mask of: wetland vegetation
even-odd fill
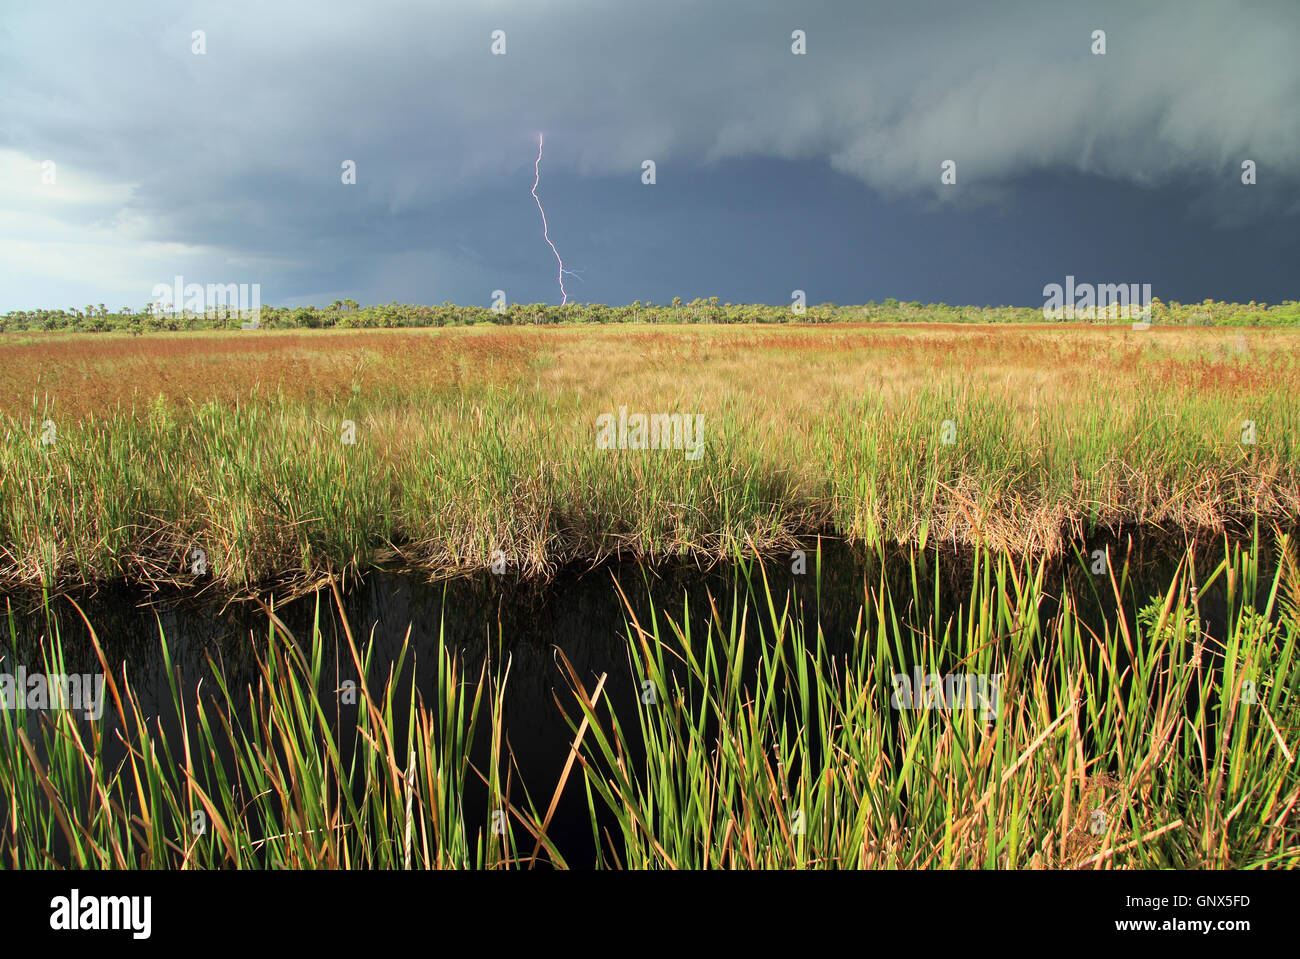
[[[1294,535],[1300,511],[1300,356],[1291,330],[1190,325],[849,323],[607,325],[566,323],[378,330],[9,333],[0,339],[0,576],[8,635],[0,646],[0,857],[8,867],[175,868],[1266,868],[1298,866],[1300,581]],[[102,677],[102,716],[90,718],[16,682],[33,675]]]

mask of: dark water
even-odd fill
[[[409,633],[410,653],[401,679],[414,682],[427,701],[432,697],[440,638],[462,653],[465,677],[475,679],[483,662],[511,663],[505,698],[505,725],[520,774],[538,808],[544,812],[568,756],[572,733],[555,702],[557,695],[572,715],[579,715],[555,652],[561,649],[589,690],[606,674],[605,692],[619,716],[630,716],[640,694],[627,655],[625,601],[644,625],[652,606],[680,622],[686,609],[699,632],[715,607],[725,622],[748,601],[751,625],[761,622],[766,600],[746,593],[763,582],[753,566],[747,578],[738,566],[646,568],[635,564],[614,564],[592,569],[568,569],[543,585],[489,574],[434,585],[410,574],[374,573],[343,595],[344,612],[358,642],[375,641],[371,690],[378,691]],[[207,657],[221,664],[232,688],[257,683],[255,653],[266,645],[267,617],[255,604],[233,604],[220,608],[179,595],[142,597],[119,587],[77,597],[118,676],[123,665],[147,715],[158,717],[168,735],[180,729],[157,635],[165,634],[182,690],[192,693],[200,678],[210,682]],[[822,541],[819,567],[811,543],[805,573],[794,573],[789,555],[764,558],[762,566],[779,608],[789,594],[802,601],[795,608],[813,637],[819,624],[831,653],[850,648],[867,590],[876,588],[883,576],[890,584],[901,616],[908,601],[916,607],[909,620],[927,622],[938,595],[940,621],[970,598],[972,557],[958,553],[938,554],[921,554],[913,590],[913,567],[904,553],[882,559],[839,543]],[[57,624],[69,671],[100,671],[83,622],[66,598],[34,610],[31,596],[10,596],[12,634],[0,644],[0,673],[19,663],[40,671],[42,646]],[[325,671],[333,698],[333,678],[357,679],[331,592],[275,606],[275,613],[299,641],[309,640],[316,622],[326,643]],[[1168,588],[1184,544],[1112,540],[1112,556],[1127,557],[1133,607]],[[1048,593],[1057,599],[1066,583],[1095,629],[1114,617],[1115,601],[1109,581],[1087,569],[1093,542],[1084,550],[1083,563],[1073,556],[1054,563],[1044,580]],[[571,864],[581,867],[595,858],[589,814],[576,769],[548,832]],[[1208,635],[1223,635],[1227,612],[1221,589],[1200,596],[1200,612]],[[464,797],[467,820],[488,823],[487,792],[476,788]],[[1224,557],[1220,542],[1197,565],[1202,577]],[[338,717],[343,729],[356,723],[356,708],[343,706]],[[485,759],[487,735],[480,729],[476,764]],[[531,840],[516,826],[519,845],[531,850]]]

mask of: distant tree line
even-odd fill
[[[500,312],[486,306],[389,304],[361,306],[352,300],[336,300],[327,307],[260,307],[259,328],[380,328],[463,326],[478,324],[521,325],[640,323],[644,324],[691,323],[1043,323],[1045,317],[1040,307],[951,306],[888,299],[850,307],[829,303],[807,306],[798,314],[788,305],[720,303],[718,297],[698,298],[685,303],[677,296],[666,306],[638,300],[623,306],[588,303],[513,303]],[[201,315],[192,311],[164,311],[151,304],[138,311],[126,306],[112,312],[102,303],[81,308],[11,311],[0,316],[0,331],[149,332],[169,330],[237,329],[247,318],[234,310],[212,309]],[[1158,300],[1152,299],[1152,324],[1234,326],[1300,326],[1300,303],[1291,300],[1275,305],[1253,302],[1242,304],[1206,300],[1192,305]],[[1099,312],[1082,322],[1128,323]]]

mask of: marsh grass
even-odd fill
[[[295,639],[270,607],[252,682],[237,690],[211,657],[205,681],[182,689],[160,624],[159,637],[175,722],[143,708],[127,663],[111,663],[88,622],[93,650],[110,682],[105,721],[80,725],[71,714],[0,710],[0,857],[10,866],[225,868],[493,868],[595,865],[602,868],[1263,868],[1300,866],[1298,749],[1300,745],[1300,572],[1291,538],[1280,534],[1267,550],[1258,535],[1244,547],[1228,543],[1206,573],[1188,556],[1157,595],[1138,594],[1126,563],[1086,583],[1111,603],[1104,623],[1088,625],[1077,585],[1049,583],[1044,559],[978,549],[964,596],[921,586],[940,553],[913,553],[908,585],[868,576],[852,642],[831,642],[817,625],[822,553],[814,554],[808,589],[781,595],[760,567],[741,558],[733,602],[626,614],[627,667],[642,696],[632,705],[604,694],[609,675],[581,676],[557,649],[563,679],[554,696],[573,733],[569,759],[548,782],[522,784],[503,716],[510,660],[489,654],[477,675],[465,672],[461,655],[440,641],[433,663],[413,664],[433,680],[423,696],[406,664],[410,637],[391,661],[376,658],[373,641],[354,638],[334,590],[345,639],[331,651],[317,614],[310,636]],[[894,709],[892,676],[913,671],[1002,674],[995,716],[976,709]],[[575,792],[586,801],[596,852],[595,863],[568,861],[547,834],[559,797]],[[1210,635],[1199,607],[1209,595],[1221,596],[1226,618],[1222,635]],[[41,647],[46,670],[63,669],[63,644],[56,629]],[[343,706],[348,674],[361,677],[352,710]],[[10,612],[10,656],[19,641]]]
[[[144,711],[125,665],[112,669],[92,628],[89,636],[107,679],[108,706],[104,723],[79,724],[70,712],[35,714],[24,709],[0,711],[0,792],[5,796],[4,859],[15,868],[61,864],[84,868],[494,868],[519,858],[512,832],[471,828],[462,801],[478,782],[495,807],[518,816],[509,794],[522,791],[501,769],[509,763],[501,722],[501,693],[508,667],[499,677],[486,665],[478,675],[464,675],[460,659],[445,649],[434,665],[434,695],[427,700],[399,680],[408,648],[393,662],[373,662],[371,643],[359,644],[347,628],[344,655],[364,681],[348,686],[324,674],[325,648],[317,621],[310,644],[300,645],[269,609],[266,644],[257,657],[257,681],[244,690],[228,686],[221,664],[209,660],[208,680],[184,691],[178,685],[165,634],[159,629],[162,658],[170,681],[169,723]],[[61,670],[61,642],[56,632],[46,648],[45,671]],[[490,745],[485,766],[470,763],[470,746],[481,737]],[[342,707],[350,688],[357,698],[354,710]]]
[[[604,863],[633,867],[1074,868],[1243,868],[1300,865],[1300,835],[1293,818],[1300,787],[1295,760],[1300,683],[1296,683],[1299,627],[1295,557],[1284,540],[1276,575],[1261,585],[1259,551],[1229,552],[1202,582],[1186,566],[1132,617],[1124,568],[1101,587],[1114,593],[1116,614],[1099,634],[1083,623],[1069,594],[1049,618],[1043,564],[983,551],[976,556],[969,597],[956,608],[920,621],[915,614],[916,566],[911,592],[899,596],[884,577],[864,589],[864,609],[848,655],[832,655],[820,630],[808,632],[792,598],[775,598],[765,579],[744,584],[749,601],[728,618],[655,610],[647,622],[629,621],[630,666],[655,695],[631,717],[589,703],[576,676],[577,711],[591,725],[583,743],[588,788],[617,813],[618,827],[599,834]],[[978,709],[892,709],[892,675],[1000,672],[1001,696],[995,721]],[[1195,598],[1217,586],[1227,591],[1228,633],[1216,639],[1202,633]],[[643,768],[627,761],[643,744],[647,757]]]
[[[688,554],[719,561],[750,541],[765,550],[789,548],[801,537],[826,531],[861,543],[926,547],[934,542],[1060,554],[1070,539],[1093,529],[1154,525],[1211,534],[1264,519],[1294,520],[1300,513],[1300,370],[1292,332],[1251,330],[1245,350],[1232,349],[1226,331],[1019,328],[688,328],[666,329],[461,329],[424,332],[206,335],[52,342],[40,355],[0,344],[0,584],[57,587],[119,579],[243,590],[279,576],[307,583],[388,564],[449,576],[484,569],[499,551],[519,574],[543,578],[560,565],[617,556],[654,559]],[[600,450],[595,445],[595,417],[622,407],[704,415],[704,458],[690,462],[678,451]],[[205,554],[208,578],[195,583],[190,556]],[[40,442],[46,419],[57,425],[57,442]],[[356,445],[343,443],[342,424],[356,423]]]

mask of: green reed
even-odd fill
[[[899,593],[884,577],[868,585],[851,653],[832,655],[820,630],[807,631],[794,598],[774,596],[762,572],[746,581],[729,617],[654,609],[646,622],[628,621],[629,662],[646,695],[632,716],[592,697],[579,677],[572,676],[576,716],[590,724],[581,743],[587,789],[616,818],[616,829],[596,829],[601,865],[646,868],[798,868],[1251,867],[1300,865],[1300,834],[1292,817],[1300,796],[1297,641],[1300,636],[1295,558],[1285,537],[1261,608],[1254,605],[1261,565],[1260,545],[1229,552],[1201,583],[1185,564],[1160,596],[1125,596],[1127,569],[1106,578],[1115,613],[1098,633],[1084,622],[1069,591],[1052,617],[1043,612],[1049,591],[1043,562],[978,551],[967,600],[951,610],[917,616],[917,561],[913,559],[911,588]],[[892,676],[923,674],[1001,674],[995,716],[979,708],[894,709]],[[1217,642],[1204,636],[1194,596],[1223,583],[1230,615],[1227,636]]]
[[[962,597],[939,590],[940,554],[912,553],[902,577],[868,572],[852,643],[832,642],[818,626],[822,556],[814,553],[806,590],[774,591],[762,566],[741,556],[732,601],[676,611],[655,603],[640,617],[628,601],[625,640],[636,702],[610,701],[606,676],[582,676],[559,654],[564,682],[556,697],[573,733],[571,760],[546,783],[520,783],[504,716],[510,665],[489,655],[475,674],[441,638],[433,663],[412,663],[408,636],[391,661],[354,637],[334,591],[343,640],[328,639],[318,606],[310,636],[294,637],[270,607],[252,682],[235,689],[224,663],[208,659],[203,683],[181,686],[161,624],[158,638],[178,727],[169,731],[141,702],[129,663],[111,664],[89,622],[90,643],[107,681],[104,720],[80,724],[71,713],[0,709],[0,861],[13,867],[160,868],[570,868],[1266,868],[1299,866],[1300,588],[1294,543],[1281,533],[1267,547],[1258,534],[1245,546],[1229,543],[1209,570],[1189,553],[1158,595],[1142,595],[1120,556],[1099,576],[1086,567],[1051,573],[1046,559],[978,549]],[[572,792],[585,798],[597,851],[595,862],[569,862],[547,834],[557,801]],[[911,700],[894,677],[998,675],[997,695],[954,704],[921,684]],[[40,657],[46,672],[66,671],[64,642],[55,620]],[[1228,619],[1222,636],[1207,636],[1201,603],[1220,596]],[[1090,595],[1107,606],[1102,623],[1083,614]],[[10,670],[19,640],[11,609],[9,653],[0,670]],[[427,697],[414,684],[417,666],[432,683]]]

